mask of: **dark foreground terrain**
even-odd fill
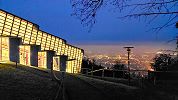
[[[60,88],[61,85],[54,81],[52,81],[49,71],[35,69],[33,68],[22,66],[15,67],[15,65],[0,64],[0,100],[56,100],[54,99],[60,100],[64,99],[67,100],[160,100],[177,100],[177,98],[168,95],[160,92],[154,92],[154,90],[145,90],[138,88],[118,83],[110,82],[97,79],[93,78],[86,77],[81,75],[77,75],[67,74],[66,75],[64,79],[64,88]],[[58,78],[62,75],[58,74]]]

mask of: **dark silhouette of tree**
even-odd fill
[[[127,69],[125,64],[123,64],[120,62],[116,62],[113,66],[113,70],[126,70]]]
[[[95,59],[92,59],[91,63],[94,71],[95,70],[96,70],[104,68],[102,67],[100,63],[100,65],[97,64]]]
[[[171,71],[178,71],[178,57],[174,57],[176,58],[173,58],[171,64],[168,66],[168,70]]]
[[[91,69],[92,67],[92,62],[88,59],[90,58],[83,58],[82,61],[82,68],[86,68]]]
[[[153,60],[154,63],[151,64],[152,68],[157,71],[166,71],[170,69],[170,68],[168,67],[172,65],[173,58],[171,58],[171,55],[167,54],[159,54],[155,56]]]
[[[82,61],[82,68],[87,68],[91,70],[93,69],[94,70],[102,69],[103,67],[103,66],[96,64],[96,60],[92,59],[92,60],[88,58],[84,58]]]
[[[89,68],[89,60],[87,59],[82,59],[82,68]]]
[[[87,26],[92,27],[94,23],[95,25],[96,20],[96,16],[100,8],[105,6],[107,5],[111,5],[115,7],[115,11],[118,12],[123,12],[128,13],[123,16],[119,17],[120,18],[138,18],[143,17],[146,19],[149,17],[148,23],[150,23],[158,17],[167,16],[167,19],[164,24],[156,28],[153,29],[156,31],[158,31],[162,29],[163,28],[170,26],[175,25],[178,17],[178,7],[177,9],[178,4],[178,0],[71,0],[71,3],[74,10],[73,13],[73,15],[77,16],[81,21],[82,24]]]
[[[119,61],[117,61],[113,66],[112,68],[114,73],[118,76],[116,77],[124,78],[128,78],[128,75],[130,74],[128,74],[126,65],[122,63]]]

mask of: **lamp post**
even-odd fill
[[[178,35],[176,38],[177,42],[176,40],[177,47],[176,49],[177,53],[177,57],[178,55]],[[176,28],[178,28],[178,22],[176,22]]]
[[[176,51],[178,57],[178,36],[176,36],[176,46],[177,44]]]
[[[128,80],[130,86],[130,58],[131,48],[135,48],[133,47],[131,47],[127,46],[129,47],[125,47],[123,48],[127,49],[128,57],[128,75],[129,73]]]

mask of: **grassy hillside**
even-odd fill
[[[26,68],[20,67],[16,68],[16,67],[12,65],[0,64],[0,100],[51,100],[53,99],[55,94],[52,93],[55,93],[57,85],[54,81],[51,81],[49,74],[42,71],[35,70],[31,68]]]

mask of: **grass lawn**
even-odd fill
[[[50,100],[54,99],[57,85],[56,82],[52,81],[51,80],[49,73],[47,73],[40,71],[35,72],[35,70],[33,69],[28,68],[28,70],[25,70],[17,68],[13,65],[0,64],[0,100]],[[31,73],[30,71],[31,69]]]

